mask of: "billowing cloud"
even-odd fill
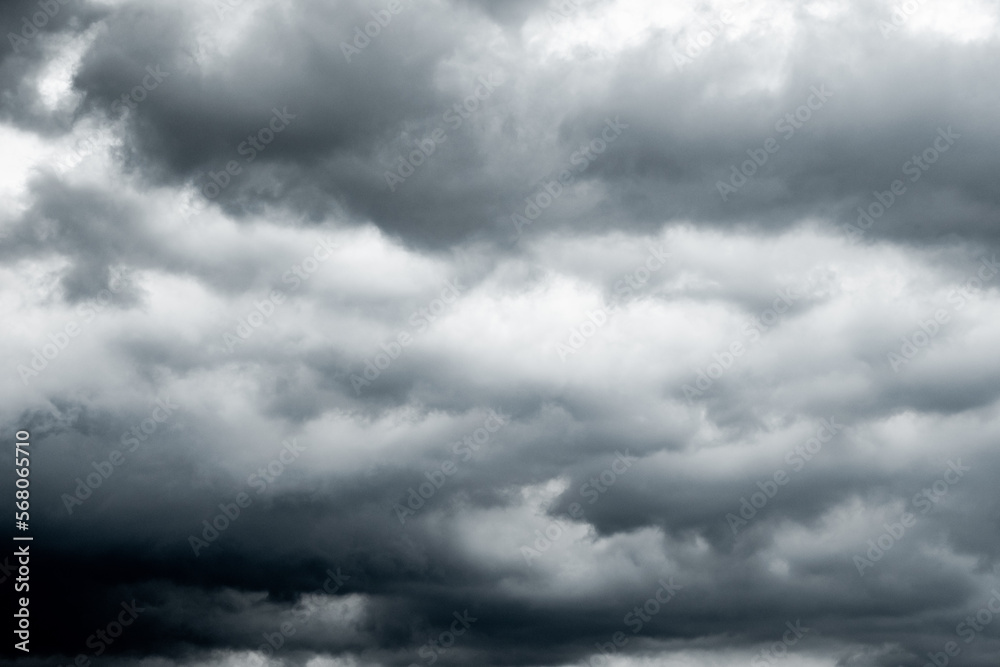
[[[709,665],[908,666],[993,663],[1000,638],[1000,503],[997,492],[1000,387],[996,172],[997,9],[993,4],[714,2],[683,8],[633,0],[486,3],[468,0],[357,2],[45,0],[0,8],[9,48],[0,57],[5,212],[0,217],[0,298],[7,311],[3,424],[11,444],[29,434],[31,653],[5,648],[16,664],[389,666],[436,665]],[[16,557],[4,556],[1,577],[14,584]]]

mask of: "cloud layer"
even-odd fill
[[[999,590],[1000,358],[996,104],[997,8],[991,3],[708,2],[692,8],[629,0],[491,3],[469,0],[166,2],[58,0],[4,4],[0,89],[4,213],[0,215],[0,300],[5,306],[4,432],[32,434],[32,654],[5,653],[22,665],[100,664],[135,666],[685,665],[920,666],[942,658],[976,667],[992,664],[1000,647]]]

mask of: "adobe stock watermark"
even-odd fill
[[[863,238],[865,233],[907,192],[907,186],[901,178],[891,182],[887,191],[873,191],[874,200],[867,207],[857,206],[858,217],[855,224],[843,224],[842,228],[851,244],[856,244]],[[915,154],[900,167],[904,176],[909,176],[910,183],[916,183],[944,153],[948,151],[961,136],[953,131],[952,126],[948,125],[947,129],[941,128],[936,129],[938,134],[929,146],[919,155]]]
[[[990,590],[991,596],[984,605],[973,614],[966,616],[964,620],[956,625],[955,632],[958,637],[962,638],[965,644],[970,644],[977,639],[1000,613],[1000,590],[994,588]],[[946,667],[951,664],[951,660],[961,654],[962,649],[956,641],[947,641],[939,652],[927,652],[928,660],[921,667]]]
[[[245,165],[252,163],[291,123],[299,115],[288,112],[287,105],[280,110],[272,108],[272,116],[257,132],[248,135],[246,139],[236,146],[236,153],[244,157],[242,161],[234,160],[228,161],[224,168],[218,172],[208,171],[208,181],[199,188],[200,196],[184,203],[181,208],[182,217],[189,221],[194,214],[205,209],[208,202],[217,199],[229,186],[235,177],[242,173]]]
[[[370,11],[370,15],[374,18],[361,26],[355,26],[351,42],[343,41],[339,45],[347,63],[351,62],[353,57],[361,54],[381,33],[383,29],[389,26],[395,16],[400,14],[404,8],[400,0],[389,0],[384,9]],[[412,7],[412,0],[407,3]]]
[[[246,0],[211,0],[216,11],[217,17],[220,22],[224,20],[226,12],[237,10],[245,5]]]
[[[629,471],[637,459],[626,449],[624,453],[616,451],[616,456],[610,466],[580,486],[579,495],[593,505],[624,475]],[[543,530],[534,530],[537,539],[530,545],[521,545],[519,550],[527,565],[532,566],[534,561],[551,548],[553,544],[561,538],[565,532],[564,523],[552,518]],[[571,518],[578,521],[585,520],[585,512],[581,502],[572,502],[567,509]]]
[[[731,165],[729,182],[717,181],[716,188],[724,202],[732,195],[738,193],[758,171],[762,167],[767,164],[771,156],[779,152],[782,146],[781,141],[773,136],[764,140],[762,147],[749,149],[746,152],[749,158],[738,165]],[[818,87],[814,86],[810,88],[811,93],[803,104],[799,106],[792,112],[787,113],[774,124],[775,132],[783,134],[782,140],[786,142],[792,139],[797,131],[803,128],[813,117],[813,113],[820,110],[833,95],[824,84]]]
[[[511,223],[514,227],[515,233],[514,240],[519,242],[524,232],[524,228],[530,225],[563,194],[565,189],[573,185],[578,175],[584,173],[621,135],[630,125],[620,122],[620,116],[616,116],[614,120],[607,118],[604,127],[599,136],[579,146],[578,150],[572,153],[569,160],[570,166],[561,170],[556,179],[544,179],[541,186],[536,193],[525,198],[525,206],[522,212],[499,218],[501,224]]]
[[[744,323],[741,332],[748,342],[734,340],[723,351],[712,354],[714,361],[701,368],[695,369],[696,378],[693,384],[683,384],[682,389],[688,405],[693,405],[696,399],[701,397],[727,372],[734,367],[736,363],[750,348],[750,344],[760,341],[763,334],[782,321],[785,315],[790,309],[803,295],[795,287],[776,290],[777,297],[773,301],[770,307],[765,309]]]
[[[133,111],[137,109],[139,104],[148,98],[149,94],[159,86],[165,79],[171,76],[170,72],[164,71],[159,64],[153,66],[147,66],[145,70],[148,74],[142,79],[140,83],[121,95],[120,99],[114,101],[111,105],[111,110],[116,114],[119,121],[124,120]],[[96,139],[92,136],[77,141],[74,145],[70,154],[56,163],[56,169],[59,174],[64,174],[79,164],[89,155],[93,154],[97,148]]]
[[[104,627],[98,629],[86,639],[85,644],[87,648],[92,649],[94,658],[102,656],[115,641],[122,636],[126,628],[132,625],[143,611],[147,608],[138,607],[137,602],[133,599],[130,604],[124,601],[120,605],[122,611],[118,612],[116,618],[111,621]],[[81,653],[75,657],[72,664],[65,667],[90,667],[91,659],[87,654]]]
[[[684,67],[691,65],[698,58],[704,54],[733,22],[736,17],[731,10],[727,8],[721,11],[719,15],[706,21],[700,18],[697,20],[705,27],[689,39],[683,54],[673,51],[673,60],[679,72],[683,71]],[[748,0],[737,0],[735,4],[741,6],[746,5]]]
[[[918,322],[919,327],[908,335],[901,338],[901,344],[898,352],[887,352],[887,361],[894,372],[898,373],[901,366],[909,362],[916,357],[920,350],[928,346],[941,329],[950,319],[950,315],[945,309],[938,309],[932,317]]]
[[[655,272],[660,270],[672,255],[661,246],[657,247],[650,246],[648,256],[642,264],[614,284],[614,295],[610,302],[595,310],[586,312],[586,318],[571,329],[571,334],[565,343],[561,342],[556,345],[556,352],[564,363],[570,355],[574,355],[581,351],[588,341],[618,313],[621,301],[644,287]]]
[[[471,616],[467,609],[461,613],[453,612],[454,621],[450,624],[449,629],[442,632],[435,638],[430,639],[416,652],[428,665],[436,663],[440,656],[456,644],[458,638],[464,635],[478,619]],[[416,663],[412,663],[407,667],[421,667]]]
[[[874,567],[896,543],[902,540],[908,529],[916,525],[917,515],[910,512],[902,512],[897,523],[883,523],[884,532],[875,538],[867,541],[869,548],[864,555],[854,555],[853,561],[861,577],[865,576],[865,570]],[[928,487],[915,494],[911,500],[913,507],[919,509],[919,514],[924,515],[948,495],[950,487],[958,483],[971,468],[962,464],[961,459],[954,461],[948,461],[948,467],[943,473],[942,477],[936,480]]]
[[[415,488],[410,486],[405,506],[400,503],[395,503],[392,508],[401,525],[405,525],[407,518],[416,514],[445,484],[449,478],[456,474],[462,462],[467,462],[493,439],[494,435],[510,422],[510,417],[502,416],[494,410],[490,410],[484,424],[452,445],[453,458],[447,459],[438,466],[424,473],[425,480]]]
[[[81,505],[114,474],[115,470],[126,462],[126,457],[121,450],[116,449],[111,451],[106,459],[92,462],[91,467],[95,470],[83,478],[76,478],[76,486],[72,494],[63,492],[61,499],[69,515],[73,514],[74,508]],[[155,406],[146,418],[135,424],[128,430],[122,433],[120,440],[123,446],[129,446],[128,453],[133,453],[158,430],[160,425],[166,422],[180,406],[172,402],[169,396],[155,400]]]
[[[360,395],[362,388],[369,387],[396,360],[415,342],[415,337],[423,333],[454,304],[460,299],[464,290],[456,278],[446,282],[438,298],[434,299],[426,306],[411,314],[408,322],[413,329],[400,331],[394,338],[380,344],[381,351],[364,361],[364,369],[361,374],[352,373],[349,379],[357,395]]]
[[[220,513],[202,522],[203,528],[200,538],[193,534],[189,536],[188,541],[196,557],[204,550],[208,548],[242,515],[242,511],[253,505],[253,498],[245,491],[239,491],[231,503],[219,503]],[[298,444],[295,438],[283,441],[282,448],[278,455],[247,478],[246,485],[256,490],[257,495],[263,494],[306,449]]]
[[[181,74],[188,75],[200,68],[211,53],[209,46],[217,47],[217,42],[209,28],[196,26],[189,29],[185,39],[179,46],[178,54],[186,63],[180,68]],[[221,4],[222,0],[216,0]]]
[[[151,92],[157,88],[172,73],[161,70],[161,66],[158,64],[154,66],[147,66],[145,70],[147,74],[140,83],[121,95],[119,99],[111,104],[111,110],[122,117],[126,117],[133,111],[137,109],[139,104],[145,100]]]
[[[448,133],[443,127],[437,127],[424,138],[415,143],[416,148],[406,156],[400,156],[396,159],[399,164],[395,171],[385,170],[384,177],[388,188],[393,192],[411,176],[415,173],[418,168],[427,162],[436,151],[438,145],[448,140]],[[479,77],[477,86],[471,94],[455,104],[442,114],[442,119],[453,131],[457,131],[493,94],[507,80],[501,72]]]
[[[672,601],[684,586],[675,583],[672,576],[665,580],[661,578],[656,582],[660,585],[651,596],[640,605],[636,606],[624,616],[623,623],[631,629],[633,635],[638,634],[668,603]],[[609,642],[596,642],[595,647],[600,653],[592,656],[586,663],[592,667],[607,667],[615,655],[629,642],[629,637],[623,632],[619,631],[612,634]]]
[[[76,311],[81,321],[74,319],[67,323],[62,329],[47,335],[47,340],[40,347],[31,349],[32,358],[27,365],[19,364],[16,369],[23,385],[28,386],[29,379],[36,378],[50,366],[70,344],[72,340],[78,337],[111,303],[114,295],[120,292],[131,283],[131,278],[125,274],[132,273],[130,268],[116,269],[111,267],[110,274],[109,287],[100,290],[92,302],[81,303],[77,306]]]
[[[906,0],[893,6],[889,22],[883,19],[879,19],[876,24],[884,38],[888,39],[891,34],[897,31],[905,25],[912,16],[916,14],[923,4],[924,0]]]
[[[8,32],[8,39],[14,52],[19,54],[21,49],[27,45],[29,41],[38,35],[39,31],[47,25],[60,11],[62,7],[68,5],[73,0],[39,0],[37,4],[39,11],[34,12],[30,18],[26,16],[22,17],[19,33]]]
[[[10,562],[10,556],[5,556],[2,563],[0,563],[0,584],[5,583],[9,577],[16,573],[18,568]]]
[[[283,290],[272,290],[262,299],[254,301],[254,308],[239,320],[233,332],[226,332],[221,336],[228,352],[232,353],[238,344],[246,341],[275,314],[278,307],[284,303],[287,295]],[[339,244],[330,237],[324,237],[318,241],[309,255],[294,265],[282,275],[282,282],[291,285],[290,290],[295,290],[314,275],[321,265],[332,257],[334,250],[339,249]]]
[[[580,11],[584,4],[582,0],[559,0],[550,3],[545,15],[550,28],[555,28],[564,27],[567,22]]]
[[[256,651],[246,658],[246,663],[251,667],[260,667],[268,662],[288,641],[297,632],[299,627],[303,626],[309,622],[318,607],[314,606],[303,606],[303,608],[295,611],[292,620],[281,623],[276,631],[261,633],[265,641],[257,647]],[[327,576],[321,587],[311,592],[312,596],[334,595],[341,590],[344,585],[351,577],[342,573],[339,566],[335,572],[329,569],[324,572]]]
[[[984,289],[987,282],[992,280],[1000,271],[1000,265],[997,261],[997,257],[995,253],[992,259],[982,258],[981,263],[974,276],[968,279],[960,288],[950,291],[946,298],[956,311],[961,310],[976,294]]]
[[[964,639],[965,644],[971,643],[992,622],[996,615],[1000,614],[1000,592],[995,588],[991,590],[992,595],[986,603],[973,615],[968,616],[956,626],[956,634]],[[944,663],[934,660],[938,667],[943,667]],[[998,603],[997,607],[993,606],[994,601]]]
[[[791,481],[790,475],[783,469],[779,468],[770,477],[756,483],[759,490],[749,495],[749,499],[745,496],[740,498],[740,506],[736,513],[727,513],[725,518],[734,537],[754,519],[761,510],[779,493],[780,489]],[[793,472],[800,472],[822,449],[824,444],[829,443],[845,426],[836,422],[836,417],[823,418],[814,435],[787,452],[784,458],[785,463],[792,467]]]
[[[788,620],[784,626],[788,629],[783,632],[781,640],[774,642],[760,651],[751,661],[751,667],[769,667],[788,657],[789,649],[794,646],[811,630],[807,627],[803,627],[800,618],[794,624]]]
[[[893,371],[897,373],[904,364],[910,363],[921,351],[927,347],[950,320],[951,314],[945,309],[937,309],[931,318],[918,321],[918,327],[908,335],[901,338],[901,345],[897,351],[887,353],[887,359]],[[976,274],[962,285],[960,289],[949,292],[948,302],[953,305],[955,310],[960,310],[976,292],[980,290],[1000,272],[1000,268],[995,255],[992,260],[983,258]]]

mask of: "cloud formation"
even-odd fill
[[[782,665],[877,667],[992,664],[1000,647],[998,520],[1000,365],[994,348],[1000,328],[996,102],[997,8],[992,3],[710,2],[693,8],[630,0],[490,3],[470,0],[137,2],[129,0],[7,2],[0,11],[7,47],[0,55],[0,128],[6,209],[0,217],[0,299],[7,307],[3,425],[32,434],[32,612],[37,623],[30,656],[5,647],[15,664],[388,666],[439,665]]]

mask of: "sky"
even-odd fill
[[[1000,655],[1000,354],[1000,226],[999,5],[985,0],[706,0],[697,3],[642,0],[7,0],[0,5],[0,312],[3,316],[0,420],[10,473],[1,475],[3,498],[15,496],[17,441],[30,449],[30,652],[5,643],[2,664],[131,667],[572,667],[852,667],[995,666]],[[0,581],[16,613],[14,541],[0,556]]]

